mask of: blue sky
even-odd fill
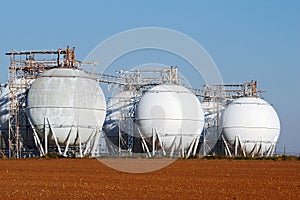
[[[231,83],[258,80],[259,86],[268,92],[264,96],[266,100],[273,104],[281,119],[282,130],[277,150],[282,151],[285,145],[288,152],[300,153],[300,130],[297,123],[300,110],[298,102],[300,98],[298,78],[300,74],[300,1],[253,0],[245,1],[183,1],[171,0],[161,1],[155,0],[149,1],[137,0],[117,1],[113,0],[107,1],[65,1],[2,1],[0,8],[0,82],[7,81],[7,69],[9,58],[3,54],[13,48],[19,50],[42,49],[56,49],[68,45],[77,47],[77,59],[82,60],[99,43],[112,35],[129,29],[141,27],[162,27],[176,30],[190,36],[204,47],[216,63],[222,75],[224,82]],[[176,59],[169,56],[170,66],[178,63]]]

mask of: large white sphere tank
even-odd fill
[[[161,139],[163,148],[167,150],[173,149],[178,150],[182,148],[186,150],[191,144],[195,136],[200,136],[204,123],[204,114],[200,102],[194,94],[183,86],[177,85],[160,85],[152,88],[143,95],[138,104],[136,111],[136,121],[139,126],[139,128],[144,137],[151,138],[153,133],[157,133]]]
[[[77,132],[78,132],[82,143],[85,143],[90,137],[93,132],[97,129],[101,130],[104,122],[106,110],[106,105],[104,95],[97,82],[84,72],[77,69],[61,68],[48,70],[34,81],[28,93],[27,102],[28,114],[39,135],[44,139],[44,119],[48,117],[50,125],[60,144],[65,144],[68,138],[67,137],[72,127],[78,130],[73,132],[70,136],[70,144],[78,144]],[[54,143],[54,139],[53,135],[49,142]]]
[[[221,125],[223,129],[223,133],[227,141],[232,147],[235,143],[236,137],[239,137],[242,143],[242,147],[246,154],[252,154],[265,153],[270,147],[272,143],[276,143],[280,133],[280,122],[277,114],[273,107],[263,99],[255,97],[245,97],[232,101],[224,111],[221,118]]]

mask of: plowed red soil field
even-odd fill
[[[300,161],[282,161],[236,160],[177,160],[167,167],[157,171],[141,174],[132,174],[117,171],[106,166],[97,160],[92,159],[22,159],[20,160],[0,160],[0,199],[295,199],[300,200]]]

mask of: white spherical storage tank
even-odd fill
[[[106,110],[106,105],[104,95],[97,82],[84,72],[77,69],[63,68],[58,68],[47,71],[34,81],[29,90],[27,98],[27,107],[29,116],[33,125],[41,137],[44,138],[45,118],[46,120],[46,125],[48,123],[55,134],[59,144],[65,144],[68,140],[71,145],[78,144],[80,140],[83,144],[88,141],[92,133],[97,129],[101,130],[104,122]],[[49,138],[50,143],[54,144],[54,137]],[[77,129],[69,134],[72,128]],[[76,138],[79,133],[80,139]]]
[[[182,149],[186,150],[191,144],[194,138],[201,135],[204,123],[204,116],[200,101],[197,98],[193,93],[183,86],[177,85],[160,85],[152,88],[143,95],[138,104],[136,111],[136,121],[143,136],[146,138],[152,137],[153,133],[157,133],[161,140],[162,146],[166,151],[172,149],[178,150]]]
[[[221,125],[223,130],[223,134],[226,140],[230,145],[233,149],[238,139],[241,144],[242,149],[247,155],[251,154],[253,155],[260,154],[262,155],[269,151],[272,145],[276,143],[280,133],[280,122],[277,114],[273,107],[269,103],[264,100],[260,98],[254,97],[242,97],[230,103],[223,113],[221,119]]]

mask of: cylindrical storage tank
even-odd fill
[[[27,98],[27,103],[28,113],[32,123],[41,137],[44,138],[44,129],[50,125],[50,128],[54,133],[59,144],[64,144],[69,140],[71,145],[78,144],[81,139],[82,144],[88,141],[92,133],[97,130],[101,130],[104,122],[106,110],[106,105],[104,95],[98,83],[87,74],[84,72],[77,69],[63,68],[58,68],[47,71],[34,81],[29,91]],[[52,133],[52,137],[48,139],[50,143],[54,144],[54,138]],[[77,131],[71,131],[75,129]],[[79,133],[79,139],[77,136]]]
[[[247,154],[264,154],[270,149],[271,145],[276,143],[280,133],[280,122],[277,114],[273,107],[263,99],[255,97],[245,97],[232,101],[224,111],[221,118],[221,125],[223,130],[223,134],[226,140],[234,150],[236,142],[241,143],[242,149]]]
[[[200,135],[202,131],[204,123],[204,114],[200,102],[194,94],[183,86],[177,85],[160,85],[152,88],[143,95],[138,104],[136,111],[136,121],[142,134],[146,138],[151,138],[153,134],[157,133],[162,143],[163,148],[166,150],[172,150],[170,149],[178,150],[182,149],[186,150],[191,144],[195,137]]]

